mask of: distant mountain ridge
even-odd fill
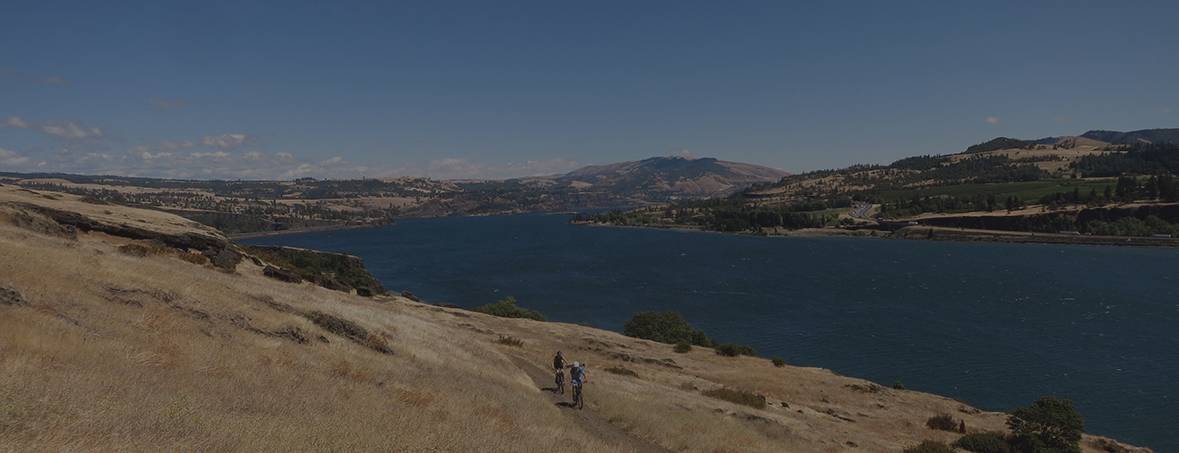
[[[1112,145],[1131,145],[1139,143],[1179,143],[1179,128],[1160,128],[1156,129],[1145,129],[1125,132],[1108,130],[1090,130],[1078,136],[1047,137],[1031,140],[1026,140],[1007,137],[998,137],[985,142],[968,147],[964,152],[968,154],[1010,149],[1028,148],[1035,145],[1074,144],[1082,142],[1095,146],[1099,146],[1103,144]]]
[[[1127,132],[1112,131],[1106,130],[1095,130],[1089,131],[1081,135],[1081,137],[1097,140],[1113,144],[1133,144],[1141,142],[1160,143],[1168,142],[1171,143],[1179,143],[1179,128],[1161,128],[1157,129],[1146,129]]]
[[[651,193],[697,197],[722,196],[737,192],[758,183],[775,182],[788,175],[785,171],[752,164],[719,160],[715,158],[691,158],[675,156],[649,158],[641,160],[589,166],[577,169],[555,178],[558,182],[578,187],[584,190],[606,190],[614,192]]]

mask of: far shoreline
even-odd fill
[[[583,222],[569,222],[576,226],[635,229],[667,230],[672,231],[709,233],[739,236],[791,238],[837,237],[880,239],[967,242],[981,242],[1025,244],[1076,245],[1134,247],[1173,248],[1179,247],[1179,238],[1164,238],[1121,236],[1094,236],[996,230],[985,230],[927,226],[909,226],[893,232],[881,230],[851,230],[828,228],[817,228],[758,233],[754,232],[728,232],[709,230],[697,226],[685,225],[620,225],[596,222]]]
[[[293,228],[282,230],[273,230],[253,232],[227,234],[226,237],[232,240],[238,240],[253,239],[309,233],[327,232],[375,228],[392,225],[393,221],[386,223],[381,223],[350,225],[328,225],[309,227]]]

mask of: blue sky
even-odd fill
[[[9,1],[0,8],[0,170],[47,171],[211,178],[258,178],[426,175],[437,177],[501,177],[559,172],[581,165],[687,152],[799,171],[888,161],[914,154],[955,152],[995,136],[1033,137],[1078,134],[1086,130],[1179,127],[1179,27],[1179,2],[1020,1],[1016,2],[564,2],[223,2],[155,3]]]

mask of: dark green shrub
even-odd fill
[[[907,448],[902,452],[907,453],[955,453],[953,449],[944,443],[930,440],[927,440],[916,446]]]
[[[766,401],[764,397],[750,392],[739,390],[724,388],[716,388],[718,389],[707,390],[702,392],[703,395],[719,399],[760,409],[766,408]]]
[[[754,351],[751,347],[747,346],[731,344],[720,344],[715,346],[715,350],[718,355],[730,357],[734,357],[742,355],[752,356],[755,355]]]
[[[772,359],[772,362],[775,367],[784,367],[785,363],[783,359],[776,357]]]
[[[958,423],[950,414],[939,414],[932,417],[927,420],[927,427],[933,429],[954,432],[958,431]]]
[[[634,371],[626,368],[622,366],[613,366],[603,369],[607,372],[614,374],[636,377],[639,375]]]
[[[635,314],[624,326],[624,335],[671,344],[684,343],[701,346],[711,345],[711,341],[701,332],[693,328],[679,313],[672,311],[649,311]]]
[[[348,292],[353,288],[367,288],[374,293],[383,295],[384,289],[381,284],[365,267],[360,258],[346,254],[314,251],[288,247],[247,246],[243,248],[245,252],[276,266],[292,272],[305,280],[311,281],[326,288]],[[209,258],[217,260],[213,255]]]
[[[906,388],[903,383],[899,381],[895,381],[892,385],[892,388],[898,390],[905,390]]]
[[[713,341],[709,338],[702,332],[697,330],[692,333],[691,340],[691,344],[693,344],[705,347],[709,347],[713,345]]]
[[[965,435],[954,442],[953,446],[965,450],[975,453],[1011,453],[1012,450],[1005,437],[1002,433],[994,432],[985,432],[981,433],[974,433]]]
[[[1079,444],[1084,427],[1083,419],[1070,400],[1047,397],[1042,397],[1031,405],[1017,409],[1009,417],[1007,423],[1013,434],[1013,445],[1019,451],[1043,451],[1080,452]]]
[[[689,343],[683,342],[675,344],[674,351],[678,353],[686,353],[691,351],[692,347]]]
[[[544,321],[545,319],[539,312],[518,306],[514,297],[508,296],[494,303],[476,307],[474,311],[488,314],[500,317],[513,318],[523,318]]]

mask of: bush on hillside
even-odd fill
[[[305,280],[314,282],[326,288],[348,292],[355,288],[365,288],[376,294],[384,294],[384,289],[381,284],[365,267],[361,259],[357,257],[339,253],[322,252],[286,247],[247,246],[243,249],[248,253],[275,266],[291,272]],[[234,259],[233,265],[239,257],[227,257]],[[217,256],[209,258],[216,260]]]
[[[689,343],[685,342],[680,342],[675,345],[674,351],[678,353],[686,353],[691,351],[692,347]]]
[[[383,354],[392,354],[393,352],[384,336],[369,332],[363,327],[352,321],[318,311],[311,311],[302,315],[318,326],[332,333],[346,338]]]
[[[759,409],[764,409],[766,405],[765,397],[747,391],[724,388],[716,388],[718,389],[707,390],[702,392],[703,395]]]
[[[1042,397],[1031,405],[1017,409],[1010,415],[1007,423],[1013,434],[1013,444],[1017,451],[1036,451],[1081,452],[1079,444],[1084,427],[1083,419],[1070,400],[1047,396]]]
[[[710,346],[712,342],[706,335],[695,329],[678,313],[674,311],[648,311],[635,314],[624,326],[624,335],[671,344],[684,343],[700,346]]]
[[[974,433],[965,435],[954,442],[953,446],[965,450],[975,453],[1011,453],[1012,450],[1005,437],[1002,433],[994,432],[984,432],[980,433]]]
[[[958,424],[952,416],[948,414],[939,414],[932,417],[927,420],[927,427],[938,430],[954,432],[958,430]]]
[[[614,374],[634,377],[638,377],[638,373],[622,366],[613,366],[603,369],[607,372]]]
[[[118,251],[126,255],[137,257],[145,257],[149,253],[148,249],[144,246],[139,244],[127,244],[118,247]]]
[[[493,303],[480,306],[475,308],[474,311],[501,317],[533,319],[533,320],[542,321],[546,320],[539,312],[518,306],[515,297],[508,296]]]
[[[927,440],[916,446],[907,448],[902,452],[907,453],[955,453],[953,448],[942,442]]]
[[[715,350],[718,355],[730,357],[734,357],[742,355],[751,356],[755,355],[754,350],[748,346],[732,344],[720,344],[715,346]]]
[[[776,357],[772,359],[772,362],[775,367],[784,367],[785,363],[783,359]]]
[[[517,338],[510,336],[500,335],[496,341],[497,343],[510,346],[517,347],[523,347],[523,341]]]
[[[369,334],[366,338],[364,344],[371,349],[386,354],[392,354],[393,352],[384,336],[373,334]]]

